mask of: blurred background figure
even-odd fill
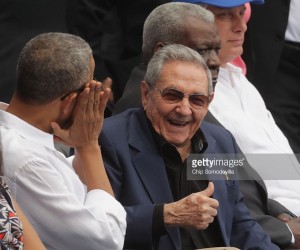
[[[255,86],[261,94],[268,108],[271,112],[277,124],[286,136],[294,152],[300,154],[300,49],[300,0],[283,0],[281,1],[266,1],[264,5],[260,6],[252,6],[252,15],[248,25],[248,30],[246,34],[243,57],[247,66],[247,77]]]
[[[67,22],[69,32],[78,35],[86,40],[92,47],[96,64],[95,72],[95,76],[98,80],[102,81],[108,77],[112,78],[112,88],[114,95],[114,100],[117,101],[122,94],[126,83],[133,67],[139,64],[141,60],[142,34],[143,26],[145,19],[152,10],[159,5],[171,1],[167,0],[106,0],[69,0],[67,10]]]
[[[8,103],[13,95],[13,92],[16,86],[16,70],[17,60],[21,50],[30,39],[38,34],[51,31],[67,32],[65,18],[66,4],[66,0],[2,0],[0,3],[0,53],[0,101]]]

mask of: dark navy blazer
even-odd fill
[[[152,239],[152,217],[154,205],[173,202],[163,159],[158,150],[143,109],[130,109],[120,114],[106,119],[99,139],[106,168],[116,197],[124,206],[127,212],[127,228],[124,248],[139,249],[157,249],[162,250],[181,249],[180,235],[178,227],[167,227],[168,233],[157,240]],[[270,238],[250,215],[248,209],[244,204],[242,196],[239,190],[239,181],[214,181],[215,189],[213,196],[220,204],[217,217],[225,246],[234,246],[244,250],[251,249],[261,249],[270,250],[279,248],[271,243]],[[203,122],[201,128],[208,142],[208,147],[204,153],[236,153],[237,149],[233,137],[227,130],[209,123]]]

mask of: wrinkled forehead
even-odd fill
[[[209,5],[205,8],[207,9],[213,13],[215,15],[222,12],[227,11],[227,12],[230,11],[228,12],[232,11],[230,12],[237,11],[245,11],[246,9],[246,4],[243,4],[238,6],[232,7],[221,7]]]
[[[184,90],[188,92],[207,93],[208,89],[208,79],[207,72],[201,64],[193,62],[182,61],[178,60],[171,60],[166,62],[165,62],[155,85],[164,88],[172,88]]]

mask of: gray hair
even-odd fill
[[[144,78],[147,83],[154,86],[159,79],[164,66],[167,62],[174,61],[178,61],[186,63],[191,63],[195,65],[200,66],[206,72],[208,83],[208,94],[213,94],[213,89],[212,78],[211,73],[204,60],[202,56],[194,50],[190,48],[183,45],[177,44],[174,44],[165,46],[156,52],[151,59],[148,64],[146,73]]]
[[[162,42],[166,44],[180,43],[184,37],[185,27],[185,19],[191,17],[196,18],[204,22],[209,23],[214,23],[214,15],[209,11],[196,4],[177,2],[171,2],[169,3],[163,4],[157,7],[150,13],[145,21],[144,25],[143,34],[143,44],[142,49],[145,63],[147,63],[153,55],[155,47],[157,43]]]
[[[17,65],[17,84],[16,95],[23,101],[33,104],[46,104],[69,92],[76,89],[89,81],[92,75],[91,68],[92,51],[89,45],[81,38],[77,36],[65,33],[45,33],[37,36],[29,41],[22,50]]]

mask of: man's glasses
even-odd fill
[[[70,96],[70,94],[75,92],[76,93],[80,93],[85,89],[85,85],[82,85],[80,88],[73,90],[69,92],[63,96],[62,95],[61,100],[64,100],[69,94]]]
[[[149,84],[150,87],[158,91],[160,94],[163,100],[168,103],[176,103],[181,102],[183,98],[187,97],[192,107],[196,109],[202,109],[207,107],[210,101],[210,97],[202,94],[186,94],[176,89],[170,88],[166,88],[162,90],[159,89]]]

